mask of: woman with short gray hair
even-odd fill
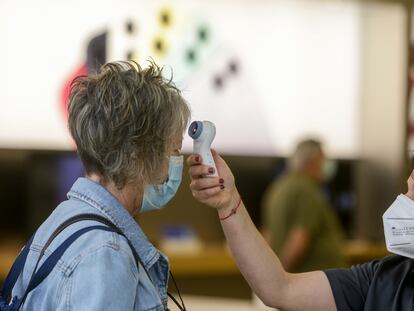
[[[117,62],[105,64],[97,75],[77,77],[72,84],[69,100],[69,128],[84,166],[86,176],[77,180],[68,194],[68,200],[61,203],[40,227],[31,243],[24,270],[13,289],[13,296],[21,300],[22,310],[167,310],[167,284],[169,276],[168,259],[150,243],[133,217],[137,213],[162,208],[175,194],[181,181],[183,159],[180,153],[184,131],[190,118],[190,110],[177,88],[162,76],[162,70],[152,62],[144,69],[134,62]],[[42,268],[43,260],[53,256],[56,249],[73,234],[83,231],[64,252],[46,278],[29,294],[25,293],[38,265]],[[55,231],[64,221],[74,218],[67,227]],[[100,221],[108,226],[98,227]],[[56,237],[50,242],[50,236]],[[78,220],[80,214],[83,221]]]

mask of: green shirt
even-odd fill
[[[267,191],[264,202],[263,224],[265,229],[271,234],[272,240],[272,247],[276,254],[280,254],[289,233],[293,229],[298,227],[306,230],[311,235],[311,244],[303,258],[295,269],[295,272],[301,272],[326,269],[336,267],[345,267],[345,262],[342,251],[343,234],[342,229],[334,212],[318,185],[310,179],[301,174],[292,173],[285,176],[271,185]]]

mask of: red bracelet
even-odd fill
[[[222,221],[225,220],[235,214],[236,214],[237,210],[239,207],[242,201],[241,196],[239,200],[239,201],[236,207],[230,210],[232,211],[229,213],[230,214],[222,218],[219,218],[221,222]]]

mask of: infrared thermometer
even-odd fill
[[[210,174],[207,176],[218,176],[218,172],[210,149],[213,141],[215,137],[216,131],[214,123],[207,121],[193,121],[188,130],[188,134],[193,140],[193,153],[201,155],[202,164],[209,166],[214,168],[214,174]]]

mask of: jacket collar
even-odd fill
[[[150,243],[140,227],[122,204],[105,188],[101,185],[87,178],[78,178],[67,195],[69,199],[75,198],[84,202],[95,208],[106,216],[110,220],[124,233],[136,250],[144,264],[146,269],[149,269],[161,257],[166,261],[163,255]]]

